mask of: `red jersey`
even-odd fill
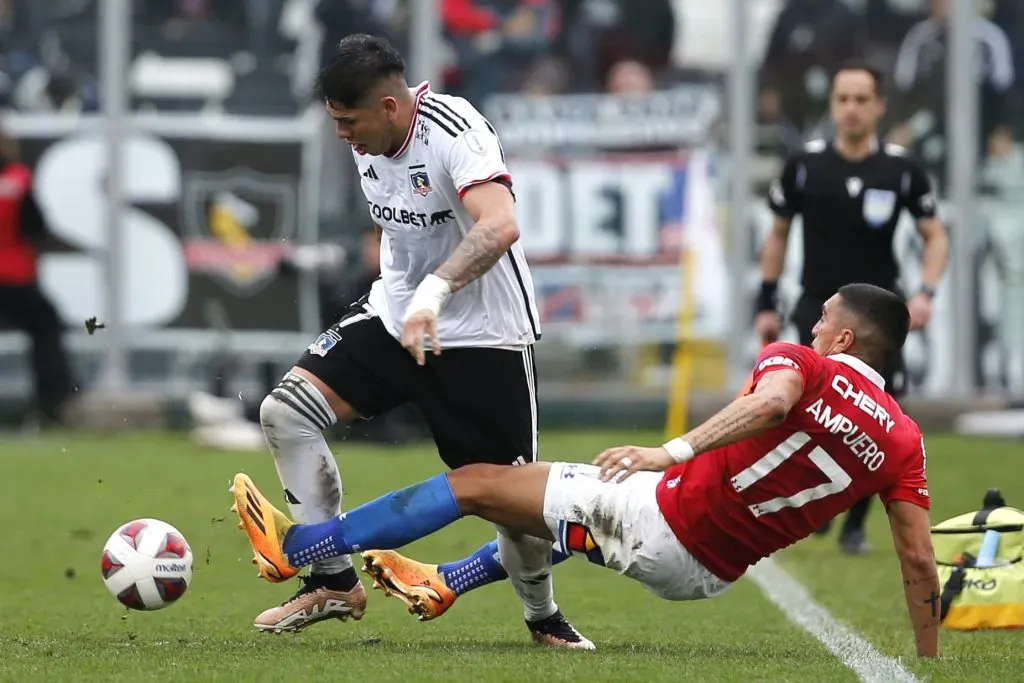
[[[667,470],[657,488],[657,500],[664,517],[684,547],[711,572],[727,582],[739,579],[750,565],[806,537],[861,499],[878,493],[886,505],[895,500],[909,501],[926,509],[930,507],[925,472],[926,458],[921,430],[885,391],[882,377],[859,359],[844,354],[822,357],[809,348],[789,343],[772,343],[763,349],[755,366],[751,386],[755,386],[765,374],[782,369],[797,370],[804,380],[803,395],[781,424],[753,438],[707,452]]]
[[[27,284],[36,280],[36,250],[25,238],[21,218],[21,207],[31,189],[32,175],[29,168],[19,163],[0,163],[0,284]]]

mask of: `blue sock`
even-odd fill
[[[508,578],[508,574],[499,562],[497,541],[491,541],[466,558],[461,560],[440,565],[438,569],[445,582],[456,594],[460,595],[489,584]],[[569,557],[553,549],[552,554],[552,565],[559,564]]]
[[[476,551],[468,557],[461,560],[440,565],[438,570],[447,585],[458,595],[465,593],[488,584],[506,579],[508,575],[498,560],[498,552],[497,541],[492,541]]]
[[[286,535],[283,546],[289,562],[293,567],[301,567],[320,560],[370,549],[395,549],[433,533],[457,520],[462,516],[446,475],[440,474],[428,480],[384,495],[349,512],[322,523],[293,526]]]

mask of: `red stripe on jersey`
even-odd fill
[[[468,190],[474,186],[484,183],[494,181],[503,178],[507,180],[510,184],[512,180],[510,175],[503,171],[499,171],[486,178],[470,181],[457,190],[460,200]]]
[[[420,105],[422,98],[429,90],[429,82],[425,81],[417,87],[415,92],[414,111],[413,116],[407,134],[407,136],[400,149],[394,154],[389,156],[389,158],[397,158],[403,155],[408,148],[414,136]]]

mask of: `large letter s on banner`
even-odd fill
[[[45,255],[40,262],[40,282],[66,320],[75,325],[92,316],[109,318],[103,293],[107,283],[104,253],[109,243],[106,209],[107,150],[102,137],[93,133],[62,138],[46,149],[36,167],[35,194],[52,229],[60,238],[80,248],[82,253]],[[181,165],[174,151],[166,142],[149,134],[133,133],[124,141],[125,169],[123,176],[125,207],[122,224],[124,262],[120,280],[123,324],[127,326],[159,326],[173,321],[181,312],[187,299],[188,273],[180,240],[169,227],[152,216],[131,206],[136,202],[175,202],[181,195]]]

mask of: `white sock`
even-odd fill
[[[499,527],[497,539],[500,563],[506,571],[513,586],[524,606],[524,619],[531,621],[547,618],[559,609],[553,599],[553,582],[551,574],[551,562],[552,542],[518,533]]]
[[[335,459],[321,433],[337,421],[327,401],[318,389],[303,376],[288,373],[260,405],[260,420],[266,442],[272,452],[279,477],[285,489],[285,497],[293,519],[302,523],[316,523],[326,521],[340,514],[343,490],[341,478]],[[311,564],[311,571],[315,573],[336,574],[352,566],[351,557],[344,555]]]

